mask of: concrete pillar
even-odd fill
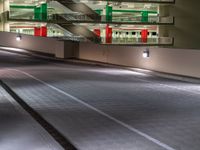
[[[10,11],[10,4],[9,0],[3,0],[3,11]]]
[[[56,47],[55,50],[55,56],[58,58],[63,58],[61,59],[68,58],[78,58],[79,56],[79,44],[78,42],[68,41],[57,41]]]
[[[65,49],[64,51],[65,47],[64,49],[65,45],[64,47],[64,41],[57,41],[55,48],[55,57],[58,58],[64,58],[65,57],[64,55]]]
[[[7,22],[3,24],[3,31],[8,32],[10,32],[10,26],[8,22]]]
[[[0,10],[1,16],[0,31],[3,31],[10,32],[10,26],[8,22],[7,21],[7,17],[5,13],[6,11],[10,11],[10,5],[9,0],[2,0],[0,4]]]
[[[169,37],[169,30],[167,26],[160,26],[159,25],[158,30],[159,37]]]
[[[3,1],[0,1],[0,13],[4,12],[3,11],[3,5],[4,5]]]
[[[0,31],[3,31],[3,25],[2,20],[2,16],[0,16]],[[0,14],[3,13],[3,1],[0,1]]]
[[[160,5],[159,8],[159,16],[162,17],[166,17],[170,16],[170,12],[169,5]],[[169,35],[169,30],[167,26],[159,26],[158,29],[159,37],[168,37]]]
[[[166,17],[170,15],[170,11],[169,7],[171,6],[167,5],[160,5],[159,8],[159,16],[164,17]]]
[[[0,24],[0,31],[3,31],[3,25],[1,21]]]

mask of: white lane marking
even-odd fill
[[[143,137],[154,143],[167,150],[177,150],[164,143],[150,136],[145,133],[144,133],[133,127],[115,118],[100,110],[91,105],[76,97],[64,91],[49,84],[41,80],[26,72],[20,70],[14,69],[5,69],[8,70],[14,70],[23,74],[43,84],[50,88],[51,88],[60,93],[64,95],[69,97],[75,101],[82,104],[83,105],[100,114],[105,117],[106,117],[111,120],[117,123],[133,132],[134,132]]]

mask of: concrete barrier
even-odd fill
[[[161,48],[153,47],[149,48],[150,52],[150,57],[146,59],[142,57],[143,51],[144,51],[146,47],[123,46],[105,45],[99,45],[91,43],[80,43],[79,52],[79,58],[81,59],[97,61],[107,63],[119,65],[128,66],[136,68],[140,68],[161,72],[175,74],[180,75],[200,78],[200,50],[185,49],[165,48]]]
[[[68,58],[75,57],[78,49],[78,43],[67,41],[60,41],[54,38],[42,37],[37,37],[29,35],[25,35],[23,34],[21,35],[22,39],[21,41],[17,41],[16,38],[17,34],[16,33],[4,32],[0,32],[0,45],[6,47],[10,47],[24,49],[29,50],[34,52],[38,52],[48,54],[54,55],[55,57],[62,58]],[[75,52],[76,50],[76,54]]]

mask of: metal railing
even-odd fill
[[[121,3],[122,2],[132,2],[147,3],[175,3],[175,0],[120,0]],[[115,1],[118,2],[119,0],[103,0],[101,1],[115,2]],[[94,1],[95,3],[95,0],[87,0],[93,2]],[[80,1],[82,0],[78,0]]]
[[[124,23],[147,24],[173,24],[174,22],[174,17],[172,16],[165,17],[155,16],[150,16],[145,18],[141,16],[130,16],[132,15],[125,16],[117,15],[113,15],[111,20],[108,20],[106,16],[104,15],[100,17],[102,18],[96,18],[92,15],[76,14],[52,14],[45,17],[41,17],[47,15],[45,14],[38,14],[39,18],[43,18],[45,19],[41,19],[35,18],[33,13],[26,14],[22,15],[14,15],[17,13],[13,12],[5,12],[4,15],[9,16],[7,17],[11,20],[25,20],[36,21],[63,22],[63,23],[68,21],[69,22],[85,22],[96,23],[94,22],[103,23]],[[64,18],[65,20],[62,19]],[[91,19],[92,18],[94,19]]]
[[[66,19],[66,21],[75,22],[98,22],[119,23],[137,23],[144,24],[148,23],[155,24],[173,24],[174,22],[174,17],[172,16],[165,17],[153,16],[149,16],[149,17],[144,19],[142,16],[127,16],[113,15],[112,20],[108,20],[106,16],[101,16],[101,17],[100,21],[99,18],[95,19],[91,19],[92,17],[90,18],[91,15],[86,15],[78,14],[80,15],[74,14],[61,14],[57,15],[50,15],[48,16],[48,20],[54,21],[54,22],[58,21],[58,22],[62,20],[60,17],[62,17]]]
[[[166,17],[154,16],[145,17],[145,18],[141,16],[127,16],[113,15],[112,20],[107,20],[106,17],[107,16],[102,16],[101,21],[106,21],[104,22],[109,21],[113,23],[121,22],[132,23],[142,23],[140,24],[147,23],[152,23],[159,24],[157,23],[168,24],[173,24],[174,22],[174,17],[170,16]]]
[[[57,36],[53,36],[51,37],[56,38],[60,40],[72,41],[81,42],[87,42],[88,40],[83,37],[75,36],[61,36],[55,37]]]
[[[105,37],[100,38],[102,39],[102,44],[110,44],[125,45],[159,45],[157,46],[162,45],[173,45],[174,41],[175,40],[171,37],[163,37],[149,38],[145,39],[147,40],[140,38],[112,38],[112,42],[110,43],[106,43],[106,41]]]

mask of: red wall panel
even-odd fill
[[[141,40],[143,43],[147,43],[148,35],[148,31],[149,30],[145,29],[141,31]]]
[[[40,36],[40,28],[38,27],[34,27],[34,36]]]
[[[112,42],[112,28],[108,27],[110,26],[108,24],[106,27],[106,42],[107,44],[111,44]]]
[[[44,26],[40,28],[40,36],[45,37],[47,37],[47,28],[48,27]]]
[[[101,33],[100,29],[94,29],[94,32],[99,38]]]

